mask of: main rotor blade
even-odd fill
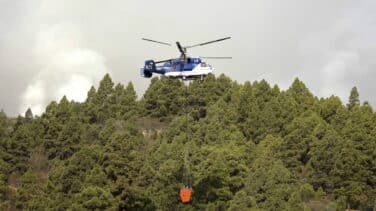
[[[232,59],[232,57],[201,57],[200,55],[200,58],[207,59]]]
[[[168,62],[176,59],[175,58],[171,59],[157,61],[153,62],[157,64],[158,63],[163,63]]]
[[[190,46],[184,47],[186,48],[190,48],[194,47],[201,46],[217,42],[223,41],[232,38],[230,37],[225,37],[227,38],[223,38],[211,41],[198,44]]]
[[[161,44],[171,46],[171,44],[169,43],[162,42],[154,40],[143,38],[141,39],[147,41],[148,41]]]

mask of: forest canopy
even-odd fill
[[[153,77],[143,97],[138,98],[131,82],[126,85],[114,83],[108,74],[103,77],[98,87],[88,90],[87,99],[82,103],[71,101],[64,97],[57,102],[51,102],[40,116],[33,115],[32,110],[28,109],[23,117],[12,118],[0,111],[0,210],[14,209],[23,210],[249,210],[342,210],[346,208],[361,209],[376,209],[376,114],[368,102],[360,102],[356,86],[351,91],[348,102],[343,103],[338,97],[319,98],[313,95],[302,81],[296,79],[287,90],[282,90],[277,86],[271,86],[266,80],[239,83],[224,75],[217,76],[209,75],[202,81],[193,81],[187,84],[175,79]],[[188,184],[194,190],[189,204],[180,203],[179,189]]]

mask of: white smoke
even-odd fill
[[[367,3],[354,2],[351,7],[344,9],[341,14],[334,19],[328,26],[307,36],[303,41],[301,46],[306,73],[308,80],[313,80],[318,85],[315,90],[317,94],[327,97],[334,94],[339,96],[345,102],[347,101],[350,91],[353,86],[357,86],[361,92],[361,96],[368,100],[375,105],[376,102],[372,93],[372,85],[369,83],[375,75],[373,68],[376,64],[371,58],[376,52],[376,42],[374,38],[376,31],[376,25],[374,24],[376,7],[375,3],[371,1]]]
[[[90,49],[85,48],[82,34],[70,24],[61,23],[58,24],[43,26],[37,35],[34,51],[35,57],[41,68],[39,72],[31,79],[30,83],[22,95],[22,103],[20,109],[20,113],[24,113],[27,108],[31,108],[34,114],[41,114],[44,110],[47,104],[53,100],[59,100],[65,95],[69,100],[80,101],[84,101],[90,86],[98,82],[108,70],[105,65],[104,58],[98,53]]]
[[[340,82],[346,79],[344,77],[350,73],[352,69],[358,66],[359,59],[359,55],[355,52],[351,51],[347,52],[348,51],[338,51],[331,53],[333,54],[329,59],[328,63],[321,69],[320,73],[323,77],[322,78],[320,92],[321,96],[329,96],[335,94],[341,96],[343,100],[349,94],[346,92],[348,88],[344,84]]]

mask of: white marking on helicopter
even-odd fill
[[[199,63],[193,70],[185,71],[175,71],[167,72],[166,71],[165,76],[170,77],[188,77],[195,76],[206,75],[213,72],[214,68],[211,67],[211,66],[204,63]]]

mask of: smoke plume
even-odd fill
[[[36,38],[36,44],[34,48],[34,54],[38,63],[41,68],[32,79],[22,95],[22,102],[19,113],[23,113],[29,106],[35,114],[41,114],[49,102],[53,100],[59,100],[65,95],[69,100],[82,101],[86,98],[87,91],[89,90],[90,86],[98,82],[108,70],[105,65],[105,60],[100,54],[90,49],[84,47],[83,37],[79,30],[68,24],[61,23],[42,27]]]

